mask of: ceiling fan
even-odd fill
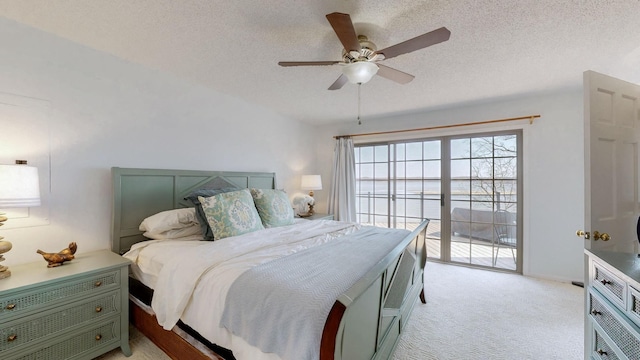
[[[328,89],[335,90],[342,88],[347,81],[356,84],[366,83],[376,74],[383,77],[401,84],[405,84],[413,80],[414,76],[378,63],[383,60],[388,59],[446,41],[450,38],[450,32],[445,26],[381,50],[377,50],[376,46],[363,35],[356,35],[355,29],[349,15],[342,13],[334,12],[326,16],[333,29],[344,47],[341,61],[301,61],[281,62],[277,63],[282,67],[299,66],[316,66],[341,64],[343,73]]]

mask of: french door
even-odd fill
[[[521,194],[521,131],[434,138],[396,142],[355,145],[356,168],[357,220],[363,224],[412,230],[425,218],[430,218],[430,223],[427,229],[427,254],[429,258],[449,262],[521,272],[522,265]]]

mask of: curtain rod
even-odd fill
[[[477,125],[504,122],[529,119],[529,124],[533,124],[534,118],[540,118],[540,115],[530,115],[528,116],[517,117],[511,118],[490,120],[474,122],[459,124],[448,125],[444,125],[422,128],[399,130],[365,133],[346,135],[340,135],[334,136],[335,139],[344,138],[363,136],[381,135],[407,132],[422,131],[439,129],[460,127],[465,126]]]

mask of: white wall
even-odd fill
[[[13,243],[13,250],[6,255],[6,266],[41,259],[35,252],[38,248],[48,251],[59,251],[72,241],[78,242],[79,252],[110,247],[111,185],[110,170],[112,166],[151,168],[240,171],[272,171],[277,173],[278,186],[292,194],[298,191],[300,174],[315,172],[315,153],[294,150],[313,148],[314,140],[310,126],[278,115],[270,111],[183,81],[172,76],[138,66],[0,17],[0,42],[3,48],[0,60],[0,92],[41,99],[49,103],[50,159],[50,189],[43,189],[50,216],[48,225],[14,229],[1,229],[0,234]],[[6,143],[0,143],[0,154],[13,152]],[[7,128],[4,123],[12,120],[0,117],[0,131]],[[30,149],[42,158],[44,149]]]
[[[329,188],[333,146],[333,135],[431,126],[535,114],[543,116],[533,124],[467,128],[463,131],[480,131],[520,127],[524,130],[525,211],[524,216],[524,270],[527,275],[563,280],[576,280],[582,277],[582,242],[573,234],[583,224],[583,168],[582,89],[558,93],[379,119],[368,119],[364,110],[362,127],[354,123],[322,126],[319,130],[242,101],[121,60],[0,18],[0,40],[3,45],[3,55],[0,59],[0,92],[41,99],[49,104],[50,158],[50,192],[46,196],[50,225],[0,230],[0,234],[13,243],[14,249],[6,255],[8,265],[38,260],[35,250],[55,251],[64,248],[71,241],[77,241],[80,252],[109,247],[111,194],[110,171],[111,166],[130,167],[251,171],[276,171],[279,185],[291,194],[299,192],[299,174],[320,172],[326,190],[316,191],[317,211],[326,210],[326,198]],[[452,131],[428,132],[428,135],[452,134]],[[317,154],[296,149],[312,149],[316,142]],[[3,123],[10,120],[0,117],[0,129],[6,128]],[[0,155],[9,151],[0,142]],[[41,147],[34,147],[33,152],[42,152]]]
[[[519,128],[523,129],[524,193],[524,246],[524,275],[564,281],[581,280],[583,276],[583,241],[575,235],[575,231],[583,227],[584,217],[584,157],[582,89],[574,89],[557,93],[495,101],[490,103],[461,106],[429,112],[373,119],[364,118],[361,127],[354,123],[323,126],[318,136],[318,151],[319,167],[323,178],[330,178],[334,141],[331,136],[403,129],[422,128],[440,125],[457,124],[538,114],[542,117],[529,126],[528,121],[498,125],[486,125],[416,133],[370,137],[355,137],[356,143],[386,139],[396,139],[402,136],[423,137]],[[326,209],[326,196],[319,200],[319,209]]]

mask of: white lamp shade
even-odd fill
[[[376,74],[379,69],[377,65],[371,62],[364,61],[360,61],[347,64],[342,69],[343,74],[348,78],[349,82],[354,84],[363,83],[367,83]]]
[[[304,190],[322,190],[322,186],[321,175],[302,175],[301,184],[301,189]]]
[[[36,207],[41,205],[39,186],[38,170],[36,167],[24,165],[0,165],[0,208]]]

